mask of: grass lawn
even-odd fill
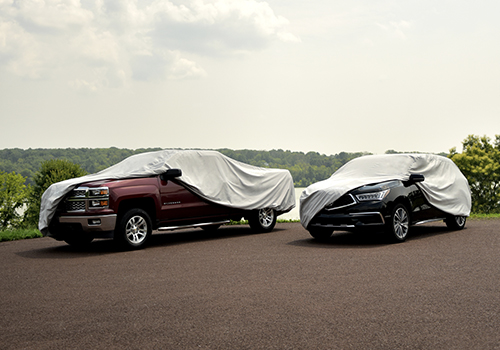
[[[39,230],[35,228],[30,228],[32,229],[12,229],[0,231],[0,242],[5,241],[9,241],[23,239],[33,238],[37,238],[42,237],[42,235]]]

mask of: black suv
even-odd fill
[[[362,186],[347,193],[320,211],[311,221],[308,227],[310,233],[314,238],[323,239],[330,237],[334,229],[350,230],[373,229],[377,228],[386,230],[398,241],[404,241],[408,234],[410,226],[433,221],[444,220],[450,229],[462,229],[465,225],[466,217],[449,215],[429,204],[422,192],[414,183],[424,181],[424,175],[410,175],[410,181],[390,181]]]

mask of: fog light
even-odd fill
[[[101,225],[101,219],[88,219],[88,225],[91,226]]]

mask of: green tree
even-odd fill
[[[88,174],[78,165],[66,160],[56,159],[53,159],[42,162],[39,171],[34,174],[34,184],[30,189],[28,197],[28,207],[25,215],[24,222],[25,226],[32,227],[36,227],[38,224],[41,199],[42,195],[51,184],[62,181],[67,179],[79,177]]]
[[[467,179],[471,188],[472,204],[472,211],[478,213],[500,213],[500,208],[499,204],[500,200],[500,135],[496,135],[494,142],[486,136],[481,137],[474,135],[470,135],[462,142],[463,148],[462,153],[457,153],[456,149],[452,148],[448,156],[455,162]]]
[[[26,179],[21,175],[14,172],[8,173],[0,171],[0,230],[4,230],[8,228],[16,228],[21,224],[22,218],[22,210],[27,198],[27,188],[24,183]]]

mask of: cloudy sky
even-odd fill
[[[493,136],[500,133],[500,1],[426,0],[361,0],[343,1],[321,0],[213,0],[0,0],[0,148],[63,148],[98,147],[141,148],[149,147],[184,148],[280,149],[328,154],[363,151],[381,154],[390,149],[401,151],[446,152],[453,146],[461,150],[461,143],[468,134]]]

